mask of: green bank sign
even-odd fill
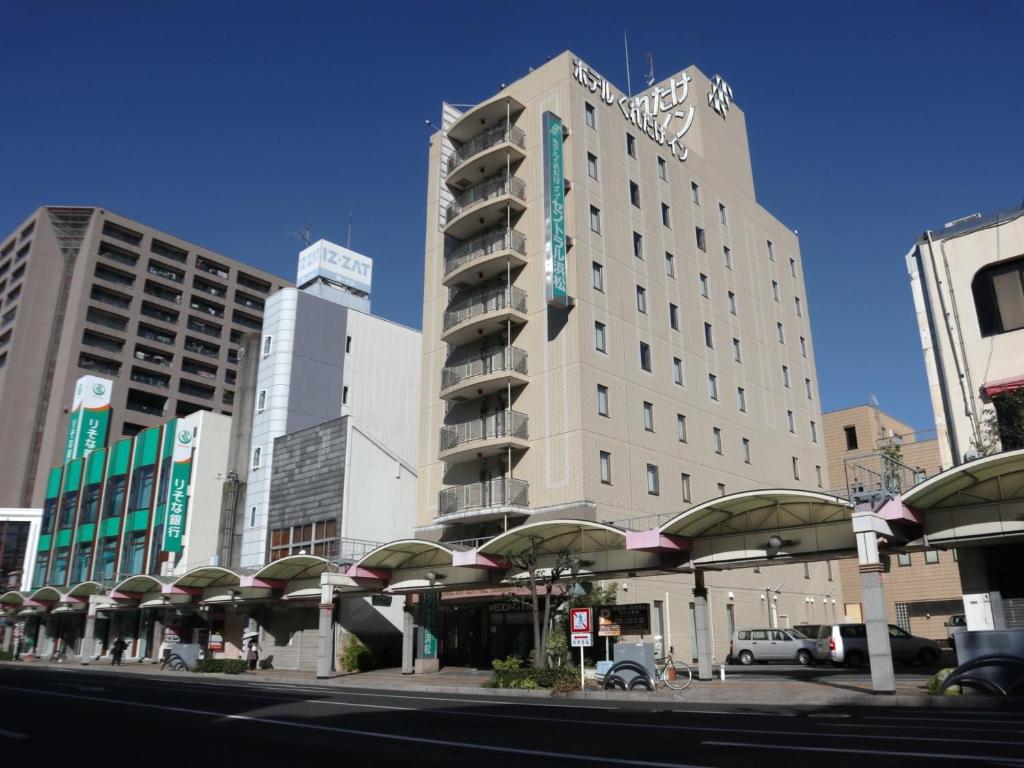
[[[164,527],[163,550],[173,552],[182,552],[182,536],[185,526],[188,503],[188,491],[191,477],[192,457],[193,425],[188,421],[178,420],[170,424],[176,430],[175,434],[166,505],[166,518]]]
[[[550,112],[543,112],[542,120],[544,163],[545,268],[546,300],[549,305],[566,308],[570,302],[567,290],[567,259],[566,252],[563,147],[563,124],[559,117]]]
[[[109,424],[112,381],[98,377],[88,375],[80,378],[76,384],[74,399],[69,421],[64,459],[65,463],[84,456],[96,448],[105,447]]]

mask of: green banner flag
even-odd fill
[[[112,381],[91,375],[86,375],[77,380],[72,409],[69,418],[64,463],[83,457],[88,453],[97,448],[105,447],[110,417]]]
[[[570,302],[567,289],[567,262],[565,224],[565,198],[563,156],[563,124],[559,117],[550,112],[544,112],[542,118],[544,157],[545,276],[546,286],[546,299],[548,304],[564,308],[568,307]]]
[[[163,550],[173,552],[182,552],[182,537],[185,527],[188,504],[188,493],[191,477],[193,450],[194,425],[189,418],[175,421],[171,428],[175,430],[173,450],[169,481],[167,485],[166,516],[164,527]]]

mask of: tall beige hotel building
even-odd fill
[[[640,529],[712,497],[758,488],[823,489],[827,479],[814,356],[798,238],[756,201],[744,116],[726,82],[690,67],[630,97],[568,50],[465,112],[444,104],[441,129],[431,139],[426,224],[419,536],[448,542],[476,540],[537,519],[584,518]],[[729,622],[775,621],[764,591],[785,581],[780,609],[792,624],[834,617],[809,609],[839,595],[828,562],[721,574],[708,585],[722,588],[715,645],[727,644]],[[636,580],[619,602],[689,595],[681,577]],[[666,639],[686,643],[685,620],[677,619]]]

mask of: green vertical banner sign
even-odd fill
[[[166,514],[162,550],[179,553],[183,549],[181,540],[185,525],[188,505],[188,491],[191,478],[193,451],[194,423],[190,418],[176,420],[170,477],[167,487]]]
[[[112,381],[91,375],[87,375],[78,379],[69,420],[64,461],[81,458],[94,449],[105,447],[110,417]]]
[[[563,123],[559,117],[548,111],[542,114],[542,124],[544,159],[544,195],[546,300],[549,305],[566,308],[570,302],[567,290],[567,265],[565,223],[565,197],[563,155]]]
[[[422,632],[422,658],[432,659],[437,657],[438,647],[437,639],[438,631],[439,593],[435,590],[423,592],[423,598],[421,622]]]

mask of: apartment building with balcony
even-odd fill
[[[446,542],[478,541],[529,521],[576,517],[641,528],[712,497],[760,487],[824,490],[826,465],[811,331],[798,238],[756,202],[744,114],[733,101],[730,86],[690,66],[631,98],[567,51],[464,112],[444,104],[440,131],[431,137],[427,196],[418,536]],[[799,594],[782,612],[795,622],[831,618],[820,606],[838,596],[826,563],[780,567]],[[751,600],[734,599],[756,613],[772,577],[736,572],[717,579],[750,592]],[[640,580],[628,597],[685,600],[681,578]],[[717,610],[720,640],[728,634],[731,601]],[[678,620],[670,632],[679,647],[686,647],[685,621]],[[723,604],[741,593],[734,587],[721,592]],[[808,612],[810,595],[817,595],[818,616]],[[686,603],[678,604],[673,615],[685,616]]]
[[[0,243],[0,323],[0,420],[17,438],[0,445],[0,461],[6,469],[0,479],[0,504],[25,507],[42,504],[48,468],[62,461],[68,414],[60,406],[71,402],[76,381],[84,374],[96,374],[113,382],[111,438],[128,437],[172,419],[205,409],[230,415],[233,410],[241,334],[261,330],[265,301],[288,281],[99,207],[40,207]]]

